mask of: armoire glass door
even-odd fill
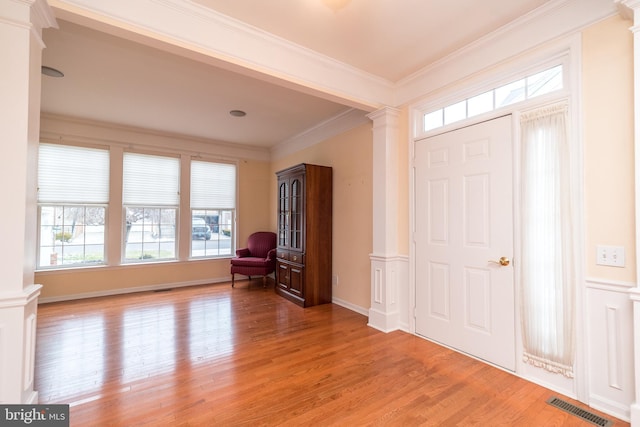
[[[289,183],[287,179],[279,183],[278,208],[278,246],[285,247],[289,245],[288,239],[289,233]]]
[[[291,204],[290,206],[291,210],[290,221],[291,219],[290,228],[290,248],[299,250],[303,248],[302,241],[303,220],[302,191],[302,178],[298,177],[293,177],[290,182],[290,198]]]

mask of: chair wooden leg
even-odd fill
[[[267,278],[265,274],[263,277],[263,288],[266,288],[267,282]]]
[[[232,273],[232,287],[234,287],[234,283],[235,273]]]

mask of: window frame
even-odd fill
[[[122,205],[123,218],[122,249],[121,263],[124,265],[133,265],[142,263],[174,261],[178,259],[179,211],[179,207],[167,206],[135,205]],[[133,228],[133,224],[129,224],[127,212],[128,209],[141,209],[142,211],[151,210],[174,210],[173,234],[173,239],[165,243],[172,243],[172,257],[155,257],[151,256],[152,250],[146,252],[145,246],[157,245],[157,254],[162,253],[162,242],[161,237],[164,223],[160,220],[157,222],[152,221],[150,223],[144,220],[147,218],[143,213],[142,223],[138,225],[142,228],[141,232],[142,240],[140,241],[141,249],[141,253],[139,257],[135,258],[127,258],[127,246],[131,243],[132,247],[138,242],[130,242],[128,237]],[[145,233],[149,233],[149,237],[154,240],[145,239]],[[162,211],[157,217],[162,218]]]
[[[572,67],[569,56],[564,52],[534,66],[530,66],[508,74],[498,76],[488,81],[484,81],[482,85],[471,86],[456,92],[445,98],[439,98],[429,103],[413,106],[413,139],[421,139],[475,123],[484,121],[502,114],[521,109],[525,106],[534,103],[544,103],[549,100],[568,96],[571,90],[570,74]],[[551,92],[536,96],[530,97],[525,96],[524,99],[497,107],[495,105],[495,92],[503,87],[524,80],[524,89],[526,94],[527,86],[527,79],[533,76],[555,68],[561,66],[562,78],[562,88]],[[465,118],[446,122],[444,113],[445,109],[477,97],[488,92],[493,92],[493,108],[485,112],[473,115],[468,115],[468,106],[466,107],[467,113]],[[427,116],[436,116],[440,112],[440,125],[425,130]]]
[[[178,242],[180,230],[179,223],[181,203],[181,161],[179,156],[174,154],[161,154],[132,151],[124,151],[122,158],[122,184],[121,188],[122,212],[122,220],[121,255],[120,264],[125,265],[134,265],[138,264],[175,261],[179,259],[179,251]],[[167,178],[175,178],[176,182],[171,183],[178,194],[173,195],[168,192],[165,194],[162,188],[162,194],[157,191],[154,192],[157,198],[147,199],[148,203],[128,202],[127,198],[132,195],[138,195],[141,191],[137,188],[127,189],[127,156],[131,157],[130,166],[134,166],[136,158],[145,162],[149,161],[153,163],[153,158],[160,158],[173,163],[176,168],[172,177],[167,173]],[[173,210],[173,247],[170,251],[173,256],[167,257],[159,257],[145,256],[145,243],[156,245],[154,241],[146,239],[145,233],[149,232],[152,240],[154,223],[152,219],[150,231],[145,229],[148,224],[144,212],[147,210],[160,210],[160,217],[162,210]],[[141,253],[139,258],[127,258],[127,251],[130,243],[128,237],[129,231],[134,225],[129,226],[128,209],[141,209],[143,213],[142,219],[141,243]],[[154,185],[158,183],[158,175],[164,175],[153,168],[156,179],[152,181]],[[157,256],[162,253],[162,240],[157,240],[158,247]],[[162,221],[157,224],[160,229],[159,235],[161,235]],[[146,177],[139,184],[146,185]],[[148,195],[142,195],[141,197],[148,197]],[[143,163],[143,167],[148,166]]]
[[[189,246],[189,259],[193,260],[231,258],[235,253],[236,232],[235,227],[237,211],[237,203],[238,167],[236,163],[198,158],[192,158],[189,162],[190,177],[189,224],[190,229]],[[198,163],[211,165],[214,169],[218,166],[228,166],[233,169],[233,178],[229,188],[217,196],[203,195],[204,190],[202,183],[211,177],[206,172],[201,176],[195,176],[193,164]],[[209,228],[211,239],[204,239],[194,238],[193,223],[195,217],[202,217]],[[229,248],[223,253],[219,242],[228,240]],[[202,243],[204,253],[197,255],[195,247],[197,242],[198,247]],[[217,224],[205,219],[217,215]],[[216,184],[215,179],[207,182]],[[216,248],[212,247],[216,241]]]
[[[108,264],[107,253],[107,238],[108,208],[108,204],[70,204],[38,203],[38,231],[36,257],[36,268],[38,271],[59,269],[80,268],[103,266]],[[75,225],[67,225],[63,222],[61,226],[53,225],[42,225],[42,208],[52,208],[56,210],[60,209],[64,210],[70,208],[81,208],[85,210],[84,218],[86,218],[86,209],[102,208],[104,212],[103,221],[103,225],[87,225],[86,223]],[[64,236],[65,233],[72,234],[73,232],[66,231],[68,227],[77,227],[81,228],[94,227],[102,227],[103,242],[100,244],[88,244],[86,240],[86,233],[81,234],[85,239],[82,245],[78,245],[67,242]],[[82,247],[83,261],[69,263],[65,263],[65,248],[72,248],[75,247]],[[87,247],[96,246],[102,246],[102,256],[100,261],[88,261],[87,256]],[[43,246],[43,227],[52,227],[51,232],[56,233],[52,240],[53,244],[50,246]],[[51,248],[54,250],[49,253],[49,265],[43,262],[43,248]],[[54,249],[61,247],[62,252],[58,252]],[[63,238],[59,239],[55,236],[62,234]],[[56,227],[61,227],[63,230],[56,230]],[[61,241],[57,246],[55,241]]]
[[[99,146],[80,145],[69,143],[54,143],[41,141],[38,148],[38,185],[37,208],[36,257],[35,261],[36,271],[95,267],[108,265],[108,232],[107,228],[110,205],[111,183],[111,171],[112,153],[109,147]],[[66,164],[73,161],[81,150],[99,152],[99,156],[106,156],[102,163],[91,163],[89,167],[79,171],[74,174],[70,174],[71,168],[65,168],[63,172],[57,174],[57,167],[53,168],[55,176],[51,176],[50,162]],[[85,186],[88,172],[101,170],[104,174],[97,174],[93,179],[89,180],[91,189],[97,190],[101,196],[95,197],[95,192],[81,191],[77,193],[69,192],[69,188],[64,188],[66,180],[82,179]],[[56,212],[61,208],[63,217],[60,225],[56,225],[54,218],[51,224],[43,224],[43,211],[47,208],[52,208]],[[95,244],[87,243],[86,227],[102,227],[102,242]],[[65,210],[83,208],[82,224],[77,224],[75,218],[69,226],[65,224],[66,219]],[[64,263],[65,257],[65,248],[80,248],[83,255],[81,261],[77,262]],[[103,209],[102,224],[87,224],[87,209]],[[87,249],[93,246],[102,246],[102,254],[99,261],[92,262],[87,259]],[[43,246],[44,240],[44,227],[51,227],[50,233],[57,233],[56,227],[62,227],[60,240],[53,234],[51,240],[51,245]],[[76,227],[82,230],[80,234],[84,240],[80,245],[68,242],[64,235],[66,233],[75,233]],[[48,159],[43,151],[47,147],[63,151],[68,149],[68,153],[57,153],[65,156],[64,161],[58,160],[55,153]],[[48,187],[50,182],[59,182],[61,186],[40,191],[45,181]],[[52,248],[49,252],[49,262],[43,259],[45,248]],[[58,246],[63,250],[60,254],[55,250]],[[68,187],[73,188],[78,186],[71,183]],[[71,227],[72,231],[66,231],[67,227]],[[71,234],[68,239],[73,241]],[[60,241],[59,246],[55,243]]]

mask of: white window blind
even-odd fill
[[[236,196],[236,165],[201,161],[191,161],[191,209],[204,209],[208,208],[223,209],[234,209]]]
[[[38,202],[43,203],[76,203],[87,204],[91,203],[106,204],[109,200],[109,151],[105,149],[99,149],[41,143],[39,147],[38,172]]]
[[[131,153],[124,153],[123,164],[123,205],[153,206],[179,206],[179,158]]]

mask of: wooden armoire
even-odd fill
[[[300,164],[277,172],[278,198],[278,212],[277,227],[278,241],[275,292],[302,307],[307,307],[332,302],[332,171],[330,167],[307,164]]]

